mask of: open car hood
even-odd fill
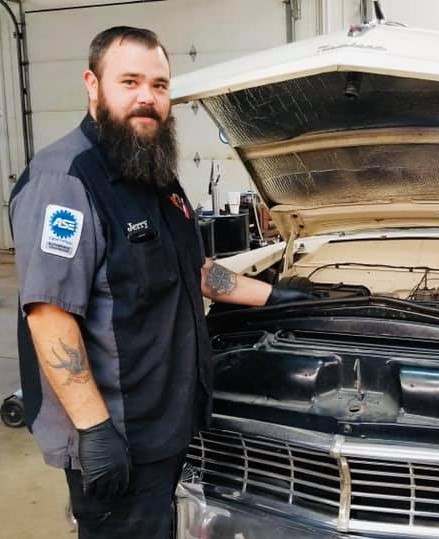
[[[439,63],[437,56],[439,33],[378,24],[349,32],[338,33],[280,47],[178,77],[173,82],[172,93],[174,103],[200,100],[242,160],[285,239],[339,231],[396,227],[437,227],[439,220]]]

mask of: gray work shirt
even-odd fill
[[[204,260],[199,245],[199,236],[193,212],[177,181],[168,192],[158,193],[140,184],[126,184],[108,165],[96,139],[94,122],[88,115],[78,129],[38,154],[25,171],[13,191],[10,204],[10,213],[15,245],[21,304],[19,339],[20,363],[27,423],[41,447],[47,463],[60,467],[79,467],[77,448],[77,433],[38,365],[26,321],[26,310],[32,302],[55,304],[75,316],[80,327],[91,368],[98,387],[109,409],[114,425],[126,439],[135,461],[154,461],[176,454],[187,446],[195,430],[204,416],[209,392],[209,363],[210,352],[200,290],[200,268]],[[72,358],[60,342],[54,342],[53,368],[63,369]],[[65,368],[66,384],[76,383],[69,376],[69,369]]]

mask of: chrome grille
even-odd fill
[[[337,515],[340,495],[339,484],[339,474],[336,461],[322,452],[310,451],[292,446],[288,443],[222,431],[209,431],[201,433],[194,439],[189,449],[187,460],[198,472],[203,483],[239,488],[242,493],[257,494],[274,498],[280,501],[306,506],[327,513]]]
[[[439,466],[383,461],[378,461],[348,458],[350,467],[352,488],[351,509],[351,519],[366,521],[387,522],[413,526],[439,526]]]
[[[303,507],[314,512],[317,518],[321,515],[327,523],[329,518],[337,522],[339,531],[353,531],[378,530],[392,532],[399,537],[409,533],[425,537],[439,537],[439,464],[410,463],[399,460],[380,459],[378,454],[373,458],[347,457],[340,454],[301,447],[290,442],[224,430],[209,430],[201,433],[192,440],[186,461],[193,472],[192,477],[204,484],[231,488],[243,494],[259,495],[276,501]]]

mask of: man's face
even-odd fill
[[[169,65],[161,48],[148,48],[144,45],[127,39],[121,43],[119,39],[111,45],[102,59],[99,79],[89,69],[84,76],[90,100],[90,113],[97,123],[98,140],[103,148],[110,163],[127,182],[139,181],[159,189],[167,188],[175,180],[178,154],[174,119],[170,111],[169,84]]]
[[[113,120],[130,128],[141,138],[152,141],[161,125],[166,121],[170,113],[170,101],[169,90],[170,78],[169,65],[161,47],[149,49],[143,44],[128,40],[122,41],[116,40],[109,48],[102,59],[95,106],[92,105],[92,113],[101,107],[105,107]]]

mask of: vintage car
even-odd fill
[[[310,280],[317,299],[285,305],[220,312],[207,316],[214,354],[214,411],[212,425],[193,440],[178,493],[176,536],[180,539],[232,539],[439,537],[439,33],[410,28],[379,21],[334,34],[276,48],[176,78],[173,87],[174,104],[199,100],[228,139],[248,171],[286,243],[282,275],[294,284]]]

